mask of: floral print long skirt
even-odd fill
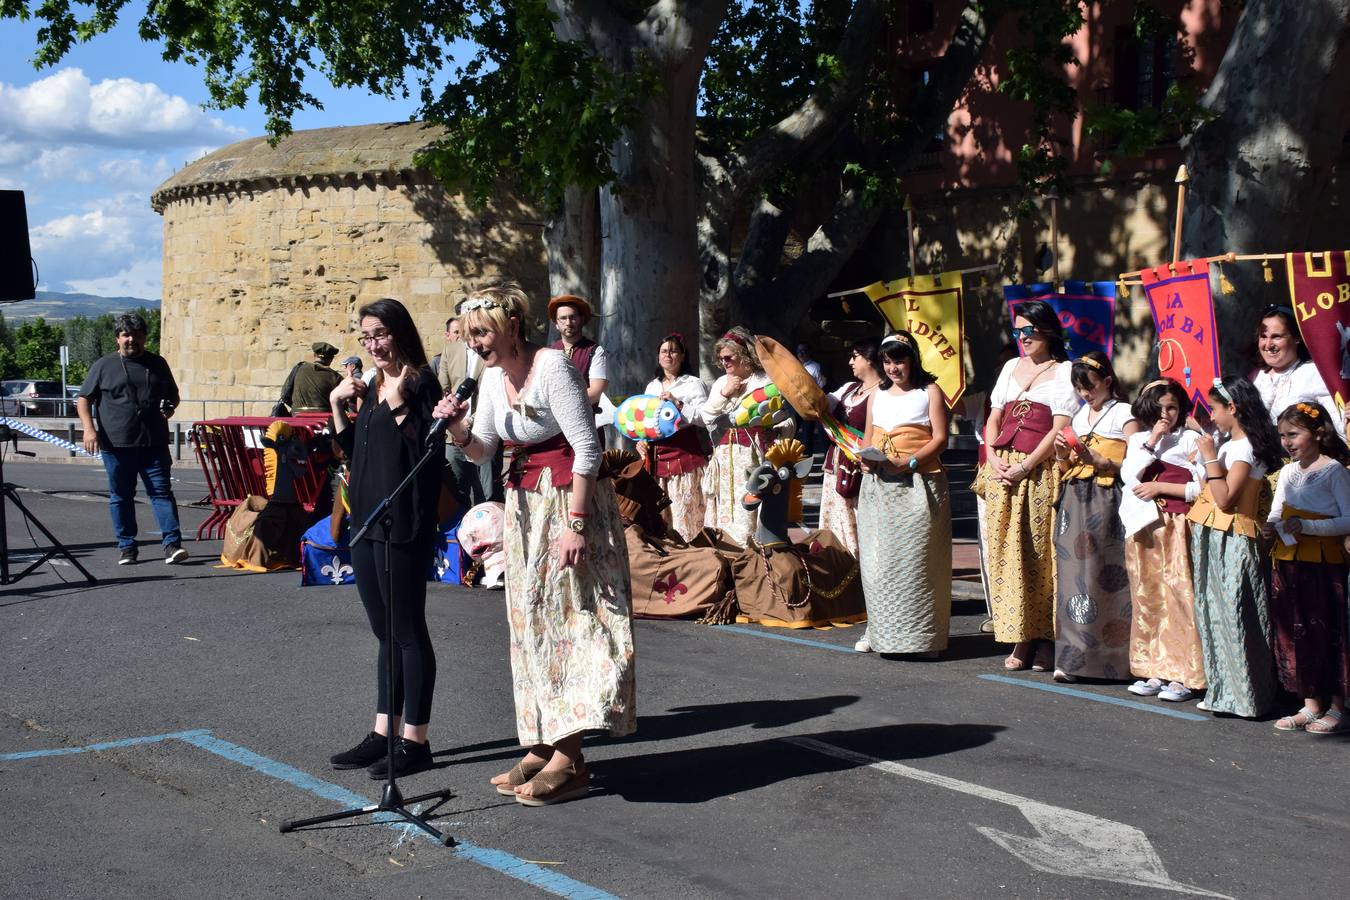
[[[506,495],[505,549],[507,569],[505,590],[510,639],[510,654],[518,735],[521,745],[550,744],[584,731],[603,730],[616,737],[632,733],[636,727],[634,652],[631,619],[631,586],[626,544],[613,488],[608,479],[596,482],[586,536],[586,560],[578,567],[562,568],[557,547],[567,528],[571,487],[554,488],[546,469],[535,492],[508,488]]]

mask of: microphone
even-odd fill
[[[447,417],[436,421],[429,430],[426,441],[428,447],[444,441],[444,436],[453,418]],[[466,377],[455,391],[453,398],[457,404],[466,402],[472,397],[478,386],[477,378]]]

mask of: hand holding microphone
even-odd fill
[[[468,410],[468,402],[477,388],[477,380],[469,376],[460,384],[452,396],[448,394],[434,407],[433,414],[437,420],[428,433],[427,442],[428,447],[444,440],[443,436],[451,424],[462,419]]]

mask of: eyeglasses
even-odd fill
[[[1028,325],[1019,328],[1015,326],[1011,331],[1013,338],[1017,340],[1033,337],[1039,334],[1035,326]]]
[[[362,334],[358,336],[359,343],[366,346],[384,342],[392,336],[388,330],[381,329],[369,334]]]
[[[666,349],[664,348],[659,351],[659,355],[668,356],[672,356],[683,355],[683,351],[677,348],[673,349]]]
[[[725,366],[733,364],[736,362],[736,357],[732,356],[719,356],[717,359],[718,363],[725,367]]]

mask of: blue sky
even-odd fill
[[[186,64],[162,61],[158,47],[141,41],[136,32],[134,3],[131,18],[108,34],[73,49],[59,65],[39,71],[30,63],[38,25],[0,19],[0,188],[25,191],[29,229],[42,290],[83,292],[106,296],[160,297],[162,220],[149,206],[149,194],[176,170],[220,146],[263,133],[265,118],[255,103],[242,110],[203,110],[207,95],[200,70]],[[414,100],[390,100],[359,91],[338,91],[318,76],[307,83],[326,109],[302,111],[293,122],[295,129],[406,120],[415,110]]]

